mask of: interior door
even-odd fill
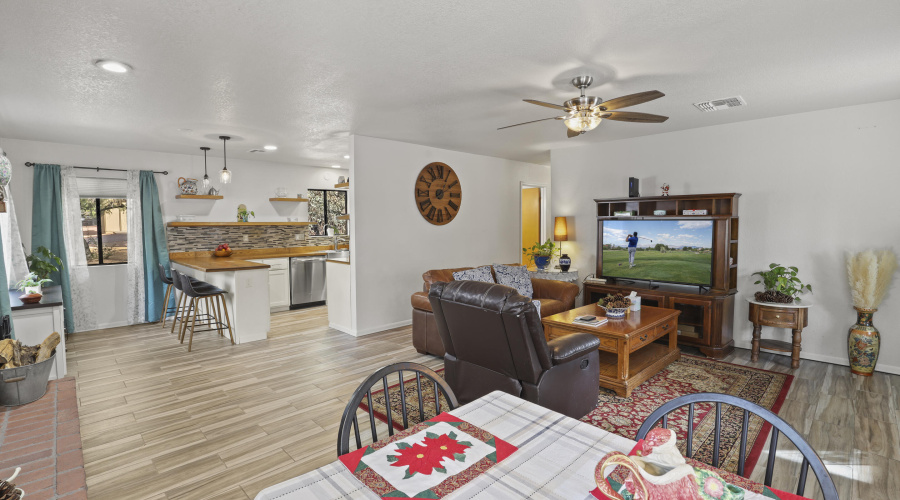
[[[541,217],[541,187],[523,188],[521,197],[522,201],[521,213],[522,233],[522,248],[530,248],[536,243],[540,243]],[[528,257],[523,255],[523,263],[527,263]]]

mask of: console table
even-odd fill
[[[757,362],[759,355],[759,350],[763,349],[784,352],[791,352],[791,369],[799,369],[801,345],[801,335],[803,328],[808,325],[808,309],[811,304],[784,304],[760,302],[749,300],[750,304],[749,311],[749,319],[754,326],[752,343],[751,362]],[[792,329],[793,335],[792,343],[769,339],[761,339],[761,326],[767,326]]]

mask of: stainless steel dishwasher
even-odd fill
[[[316,256],[314,257],[295,257],[290,259],[291,301],[290,309],[295,309],[321,305],[325,305],[326,291],[326,256]]]

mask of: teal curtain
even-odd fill
[[[41,246],[45,247],[61,259],[64,264],[68,262],[64,241],[64,232],[62,208],[60,165],[36,164],[34,168],[32,223],[32,239],[31,244],[32,250]],[[70,283],[68,271],[65,267],[60,272],[52,273],[50,277],[54,285],[61,285],[64,307],[64,320],[66,331],[74,333],[74,321],[73,316]]]
[[[9,287],[0,288],[0,319],[4,316],[10,316],[10,332],[11,338],[15,338],[12,322],[10,302],[9,293],[4,289]],[[3,251],[2,238],[0,238],[0,283],[7,284],[8,280],[5,268],[5,261]]]
[[[170,298],[169,304],[164,304],[165,286],[159,279],[158,264],[163,264],[168,270],[170,263],[167,246],[165,227],[162,217],[157,187],[153,172],[142,170],[140,174],[140,193],[143,231],[142,240],[143,245],[146,322],[158,321],[164,307],[174,307],[174,292]]]

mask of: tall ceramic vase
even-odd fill
[[[848,349],[851,372],[863,376],[871,376],[876,366],[880,348],[880,338],[879,331],[872,325],[872,316],[878,309],[871,309],[855,308],[858,313],[857,323],[850,328],[848,340]]]

